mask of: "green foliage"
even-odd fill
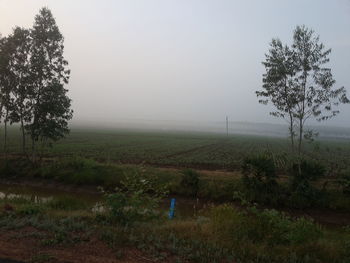
[[[228,240],[232,242],[242,241],[243,240],[256,243],[265,243],[269,245],[274,246],[283,244],[287,245],[296,244],[304,244],[316,241],[318,239],[322,236],[322,232],[320,226],[305,218],[293,219],[283,213],[273,210],[266,209],[261,211],[252,206],[247,212],[240,211],[231,206],[225,205],[220,205],[222,206],[213,207],[210,212],[210,224],[216,236],[221,240]]]
[[[244,175],[248,176],[252,176],[258,180],[262,182],[267,183],[270,181],[273,181],[276,177],[276,170],[275,166],[274,161],[271,157],[266,154],[261,154],[263,155],[258,155],[244,159],[242,167],[243,173]]]
[[[131,225],[136,222],[149,221],[147,220],[155,219],[159,214],[156,210],[161,200],[167,193],[166,186],[160,187],[155,184],[152,178],[146,177],[140,173],[136,173],[129,175],[127,175],[123,181],[121,181],[121,188],[116,188],[114,193],[105,193],[106,204],[109,214],[109,218],[111,221],[126,225]]]
[[[277,204],[280,199],[281,190],[276,180],[276,170],[274,160],[269,156],[265,154],[251,157],[245,159],[242,166],[242,170],[243,174],[242,181],[245,187],[246,194],[249,201],[258,201],[262,203],[269,204]]]
[[[329,61],[329,55],[332,49],[326,49],[324,45],[314,31],[304,26],[297,26],[293,33],[293,42],[291,46],[283,45],[279,39],[273,39],[270,45],[269,51],[266,55],[266,59],[263,63],[267,72],[263,76],[263,89],[256,92],[257,96],[264,98],[258,101],[264,104],[271,102],[276,109],[269,114],[278,117],[285,118],[289,123],[289,129],[292,146],[294,149],[294,137],[298,136],[298,157],[301,158],[302,143],[304,139],[313,140],[315,133],[306,131],[304,126],[307,120],[313,118],[319,121],[327,120],[337,115],[340,111],[336,109],[340,104],[350,103],[344,87],[338,88],[334,88],[335,81],[330,68],[326,65]]]
[[[305,181],[310,182],[315,181],[325,176],[326,169],[325,169],[324,165],[319,162],[312,160],[307,160],[305,159],[300,162],[301,163],[297,162],[292,163],[290,171],[290,175],[291,175],[293,179],[292,183],[296,186],[301,182]],[[299,172],[299,167],[301,172],[300,174]]]
[[[316,181],[324,176],[326,171],[323,165],[315,161],[309,160],[303,160],[300,162],[292,163],[291,167],[289,172],[291,177],[290,190],[291,193],[289,198],[291,206],[299,208],[303,208],[313,206],[322,201],[323,197],[321,191],[313,187],[311,183]]]
[[[20,214],[23,215],[36,215],[42,213],[44,209],[43,207],[37,204],[31,203],[27,203],[23,205],[16,211]]]
[[[188,191],[189,195],[194,196],[192,197],[197,197],[198,192],[199,188],[199,173],[191,169],[187,169],[182,172],[183,175],[180,183],[181,187],[182,187]]]
[[[0,231],[12,230],[23,238],[37,239],[42,246],[63,249],[67,246],[73,246],[78,242],[96,242],[96,238],[104,242],[121,258],[124,248],[134,247],[141,251],[146,257],[155,261],[196,262],[253,262],[260,263],[283,262],[287,263],[296,262],[346,262],[349,256],[349,227],[341,231],[330,228],[326,230],[307,218],[292,218],[283,213],[272,210],[260,210],[251,206],[246,210],[227,204],[209,207],[207,211],[202,211],[203,215],[199,218],[179,219],[170,221],[144,222],[142,224],[116,225],[84,217],[72,217],[73,211],[64,211],[64,216],[44,213],[38,214],[0,213]],[[16,202],[11,205],[22,205],[30,202]],[[46,204],[40,204],[44,209]],[[41,260],[41,256],[35,259]],[[23,227],[27,230],[22,232]]]
[[[69,131],[68,126],[68,122],[72,117],[73,113],[70,108],[71,104],[71,100],[67,95],[68,90],[64,89],[64,85],[68,83],[70,72],[67,68],[68,62],[63,58],[64,46],[64,39],[59,30],[51,11],[47,8],[42,8],[36,17],[31,33],[32,43],[30,60],[31,70],[33,78],[31,93],[29,95],[30,102],[33,109],[32,117],[32,121],[25,125],[25,129],[30,135],[34,142],[39,141],[46,144],[49,139],[55,141],[65,136]],[[45,73],[50,71],[50,74]]]
[[[30,135],[33,145],[32,149],[35,150],[34,144],[40,141],[41,147],[52,144],[50,142],[63,138],[69,132],[68,125],[68,121],[73,117],[73,112],[71,109],[71,100],[67,95],[68,90],[63,87],[68,83],[70,72],[67,68],[68,62],[63,58],[64,46],[64,39],[57,26],[54,18],[51,12],[48,8],[42,8],[36,18],[32,29],[27,29],[16,27],[13,30],[12,34],[5,38],[0,38],[0,91],[1,109],[0,116],[5,115],[5,151],[7,151],[7,123],[20,123],[22,140],[22,150],[24,154],[26,150],[26,133]],[[33,161],[35,161],[35,152],[33,152]]]
[[[321,237],[322,237],[322,230],[320,226],[314,223],[311,219],[307,219],[303,217],[299,218],[298,218],[290,224],[287,240],[292,244],[302,244],[308,242],[312,242],[316,240]]]
[[[58,161],[52,164],[45,169],[43,166],[41,169],[41,176],[46,177],[52,177],[64,182],[69,183],[80,185],[98,185],[106,187],[110,187],[119,185],[120,181],[124,176],[124,170],[118,167],[101,164],[91,159],[82,158],[78,157],[72,158],[66,158]]]

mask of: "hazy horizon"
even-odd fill
[[[50,8],[65,39],[65,56],[72,71],[69,86],[69,95],[73,101],[74,117],[72,123],[94,122],[99,123],[121,123],[126,120],[134,122],[138,120],[207,123],[224,121],[227,115],[232,122],[273,123],[285,123],[269,115],[270,107],[258,104],[255,91],[261,88],[262,80],[264,54],[268,51],[270,39],[278,37],[285,43],[291,43],[294,27],[304,24],[315,30],[326,47],[332,48],[330,67],[336,80],[336,87],[344,86],[350,94],[350,34],[350,0],[323,1],[278,1],[180,0],[176,1],[164,0],[93,1],[15,0],[0,0],[0,33],[6,37],[14,26],[31,27],[35,16],[44,5]],[[308,123],[313,125],[350,127],[350,105],[345,105],[340,108],[341,113],[335,118],[324,123],[312,122]]]

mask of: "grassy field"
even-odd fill
[[[68,137],[54,144],[52,148],[44,150],[45,156],[63,156],[67,157],[76,156],[95,159],[104,162],[114,162],[134,164],[145,164],[157,166],[170,166],[209,169],[225,169],[230,170],[239,168],[243,158],[252,154],[259,152],[269,151],[273,152],[279,165],[283,166],[287,154],[290,150],[288,138],[236,135],[229,136],[218,134],[174,132],[132,131],[125,130],[81,129],[73,128]],[[310,144],[305,142],[305,155],[325,163],[328,168],[330,175],[350,166],[350,140],[342,140],[320,140]],[[9,144],[11,152],[20,152],[20,138],[18,130],[14,128],[10,132]]]
[[[349,262],[350,235],[349,224],[350,194],[336,184],[337,178],[332,177],[350,166],[350,142],[346,140],[320,141],[305,145],[305,155],[326,166],[328,175],[319,180],[295,189],[291,183],[292,176],[279,173],[267,196],[260,190],[266,188],[249,188],[243,179],[240,169],[244,158],[260,152],[269,152],[280,171],[287,171],[282,167],[289,164],[289,141],[285,138],[234,135],[226,136],[218,134],[85,129],[72,129],[71,134],[43,152],[45,157],[42,162],[36,163],[17,155],[20,151],[20,139],[18,131],[11,130],[9,141],[11,157],[0,159],[0,179],[9,184],[29,185],[35,182],[67,187],[72,186],[83,189],[96,189],[99,185],[108,193],[102,201],[103,210],[95,210],[89,205],[81,202],[76,198],[55,198],[44,202],[19,198],[0,198],[0,255],[30,262],[85,262],[265,262]],[[150,196],[166,188],[163,198],[177,197],[179,202],[183,198],[195,202],[200,200],[207,204],[190,216],[178,216],[173,220],[167,219],[167,209],[159,209],[152,207],[157,198]],[[149,212],[153,217],[145,218]],[[200,169],[182,169],[186,167]],[[261,197],[268,198],[264,202]]]

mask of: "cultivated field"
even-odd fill
[[[236,135],[232,134],[228,136],[214,133],[168,132],[138,131],[133,130],[83,129],[73,128],[67,138],[53,144],[52,148],[42,150],[45,156],[63,157],[78,156],[86,158],[92,158],[102,162],[114,162],[134,164],[142,164],[157,166],[166,166],[185,167],[215,170],[230,170],[240,168],[241,161],[247,156],[261,152],[269,151],[273,153],[279,166],[283,166],[290,151],[289,139],[264,136],[242,135]],[[331,175],[347,167],[350,163],[350,140],[344,139],[318,140],[312,143],[305,143],[305,152],[306,156],[320,161],[328,167]],[[9,141],[11,153],[20,152],[20,140],[19,133],[12,129]]]

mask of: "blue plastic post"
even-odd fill
[[[176,199],[174,198],[172,198],[171,201],[169,213],[169,219],[173,219],[174,218],[175,210]]]

